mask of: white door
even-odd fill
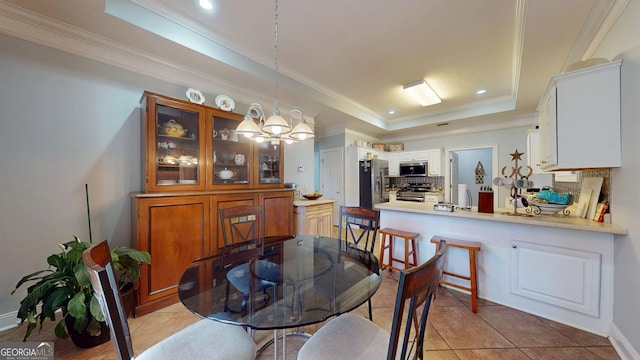
[[[320,187],[319,191],[324,194],[323,199],[332,199],[338,201],[334,207],[334,224],[338,226],[339,218],[339,209],[344,203],[344,193],[343,189],[344,179],[344,155],[343,148],[320,149],[320,166],[319,170],[320,180]]]
[[[450,185],[450,190],[449,192],[450,196],[449,203],[456,203],[458,198],[458,154],[454,152],[450,152],[450,180],[451,178]]]

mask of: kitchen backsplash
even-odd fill
[[[575,203],[579,202],[579,197],[582,185],[582,179],[590,177],[603,177],[603,184],[598,202],[609,202],[610,196],[610,169],[606,169],[597,169],[578,171],[577,173],[577,182],[558,182],[554,181],[553,186],[556,191],[561,193],[568,192],[573,195]]]
[[[431,185],[435,183],[436,189],[440,189],[444,188],[444,176],[435,176],[431,177],[389,177],[389,185],[392,189],[401,187],[402,185],[409,184],[426,184]]]

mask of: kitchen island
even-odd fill
[[[435,251],[435,246],[428,241],[435,235],[480,242],[483,248],[477,255],[478,285],[478,297],[601,335],[609,335],[613,317],[613,242],[616,235],[626,234],[626,229],[612,224],[606,224],[564,215],[513,215],[513,209],[497,209],[494,214],[478,213],[475,209],[450,212],[436,211],[422,203],[396,201],[375,205],[381,212],[381,227],[393,227],[422,234],[418,239],[418,262],[422,263],[429,259]],[[460,249],[451,248],[448,252],[446,270],[460,274],[469,274],[467,252]],[[455,283],[459,279],[447,279]]]

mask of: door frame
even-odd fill
[[[451,152],[470,150],[478,150],[491,149],[492,153],[491,157],[492,159],[492,170],[491,179],[498,176],[498,144],[491,144],[489,145],[483,145],[464,147],[459,147],[445,148],[445,157],[446,161],[445,170],[445,202],[448,198],[448,202],[454,203],[451,198]],[[493,194],[494,200],[494,206],[499,208],[502,207],[498,202],[499,196],[499,191],[494,190]]]

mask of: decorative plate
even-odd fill
[[[200,104],[204,104],[205,98],[202,93],[202,92],[193,88],[190,88],[186,91],[186,95],[189,100],[190,101],[194,103]]]
[[[232,111],[235,107],[235,101],[228,96],[224,95],[218,95],[215,100],[216,105],[222,110],[227,111]]]

